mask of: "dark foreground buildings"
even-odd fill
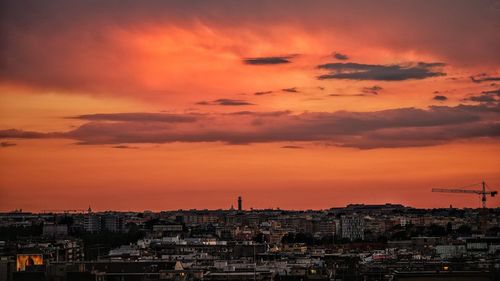
[[[393,204],[379,205],[350,205],[344,208],[315,211],[254,210],[244,211],[239,203],[237,210],[185,210],[162,212],[71,212],[35,214],[18,211],[0,214],[0,281],[37,280],[56,281],[93,280],[211,280],[215,281],[244,280],[254,281],[359,280],[408,280],[500,280],[500,209],[435,209],[429,210],[415,209]]]

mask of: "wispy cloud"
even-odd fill
[[[495,106],[499,107],[500,105],[500,89],[495,90],[485,91],[484,91],[479,94],[471,95],[463,99],[463,101],[467,101],[483,103],[491,106]]]
[[[138,149],[138,147],[125,145],[115,145],[117,146],[113,146],[112,148],[121,149]]]
[[[347,60],[350,58],[346,55],[341,53],[335,52],[332,55],[335,59],[340,60]]]
[[[375,85],[375,86],[361,88],[361,93],[354,94],[350,94],[334,93],[328,95],[328,96],[335,97],[358,97],[373,96],[377,96],[382,89],[383,91],[383,88],[379,86]]]
[[[295,56],[291,55],[287,55],[289,56],[276,56],[264,57],[244,58],[243,61],[244,63],[250,65],[269,65],[284,64],[291,63],[291,59]]]
[[[472,82],[476,83],[489,82],[496,81],[500,81],[500,76],[491,76],[485,73],[480,74],[476,75],[470,77],[472,81]]]
[[[364,87],[362,88],[362,92],[363,94],[367,94],[378,95],[381,90],[383,90],[383,88],[379,86],[375,85],[376,86],[368,87]]]
[[[418,63],[383,65],[352,63],[330,63],[319,65],[317,68],[330,71],[328,74],[324,74],[316,77],[321,80],[328,79],[340,79],[363,80],[394,81],[400,81],[414,79],[423,79],[433,77],[443,76],[446,74],[434,69],[445,66],[443,63],[430,63],[418,62]]]
[[[18,145],[16,143],[8,142],[0,142],[0,147],[4,148],[14,146]]]
[[[157,113],[138,113],[123,113],[101,114],[91,114],[75,116],[69,118],[81,119],[95,121],[116,121],[139,122],[165,122],[169,123],[186,122],[195,122],[199,115],[192,114],[178,115],[180,114]]]
[[[280,91],[291,93],[298,93],[299,91],[297,87],[293,87],[289,88],[285,88]]]
[[[272,91],[258,91],[260,92],[255,92],[254,95],[259,96],[272,94],[274,92]]]
[[[365,94],[361,94],[363,93],[357,94],[341,94],[331,93],[333,94],[329,94],[328,96],[335,97],[359,97],[368,96]]]
[[[208,101],[203,101],[196,103],[199,105],[212,105],[231,106],[241,106],[254,105],[254,104],[244,100],[236,99],[216,99],[218,100]]]
[[[280,148],[289,149],[303,149],[305,148],[301,146],[291,145],[285,145],[287,146],[283,146]]]

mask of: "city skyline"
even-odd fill
[[[216,207],[210,208],[202,206],[198,206],[191,208],[182,208],[144,209],[138,209],[133,207],[126,209],[114,209],[110,208],[98,209],[94,208],[91,204],[85,205],[74,205],[73,208],[63,209],[54,208],[33,210],[20,208],[7,210],[3,212],[21,213],[26,212],[31,213],[48,214],[52,213],[57,214],[74,214],[117,212],[164,212],[187,211],[236,211],[240,212],[267,211],[305,212],[310,211],[327,211],[337,209],[361,207],[394,207],[412,209],[430,210],[445,209],[449,210],[453,209],[460,210],[479,210],[482,208],[479,194],[473,194],[479,198],[477,206],[465,207],[457,207],[450,203],[448,206],[426,207],[418,207],[395,202],[375,203],[351,202],[344,205],[333,205],[329,207],[321,208],[282,208],[279,206],[272,206],[254,207],[251,203],[246,207],[249,202],[244,201],[243,197],[239,196],[232,202],[228,202],[226,207]],[[493,190],[488,190],[486,198],[488,202],[495,198],[498,192]],[[485,203],[486,208],[491,209],[499,207],[489,205],[492,203]],[[470,190],[479,191],[472,189],[466,189]],[[492,197],[490,193],[494,193]]]
[[[0,212],[0,276],[6,280],[88,281],[103,280],[176,280],[195,281],[248,280],[271,281],[278,280],[371,281],[418,280],[496,280],[499,275],[498,258],[500,251],[500,209],[417,209],[396,205],[350,205],[345,207],[319,211],[255,210],[179,210],[156,212],[94,212],[90,209],[86,212],[43,213],[39,214],[20,212]],[[236,199],[243,208],[242,197]]]
[[[21,209],[34,212],[50,209],[73,209],[90,205],[97,210],[133,210],[228,209],[238,196],[245,198],[244,208],[323,209],[351,204],[401,204],[418,208],[480,208],[479,195],[431,193],[431,188],[458,188],[485,180],[492,190],[500,190],[500,47],[500,6],[497,1],[411,1],[395,4],[391,1],[298,1],[291,4],[287,1],[144,1],[139,2],[107,1],[77,1],[25,2],[0,0],[0,212]],[[500,197],[488,197],[488,208],[500,208]]]

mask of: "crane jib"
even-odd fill
[[[493,197],[499,193],[496,191],[487,191],[486,188],[486,184],[484,181],[481,183],[482,187],[480,190],[473,190],[456,188],[452,189],[438,188],[434,188],[433,187],[432,192],[453,193],[457,193],[474,194],[481,195],[482,205],[483,208],[486,208],[486,205],[487,195]]]

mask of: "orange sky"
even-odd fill
[[[88,1],[39,3],[2,1],[2,38],[0,48],[0,210],[84,209],[90,205],[95,209],[141,210],[227,208],[242,194],[247,207],[263,208],[316,209],[355,203],[400,203],[417,207],[476,207],[481,204],[477,196],[429,193],[432,187],[459,187],[485,179],[493,189],[500,187],[500,63],[499,48],[500,8],[486,0],[472,3],[468,1],[441,1],[437,3],[410,1],[403,3],[361,1],[350,4],[333,1],[297,1],[292,5],[286,1],[255,1],[237,4],[232,1],[196,2],[182,1],[133,3]],[[494,198],[488,202],[491,207],[500,207],[500,199]]]

